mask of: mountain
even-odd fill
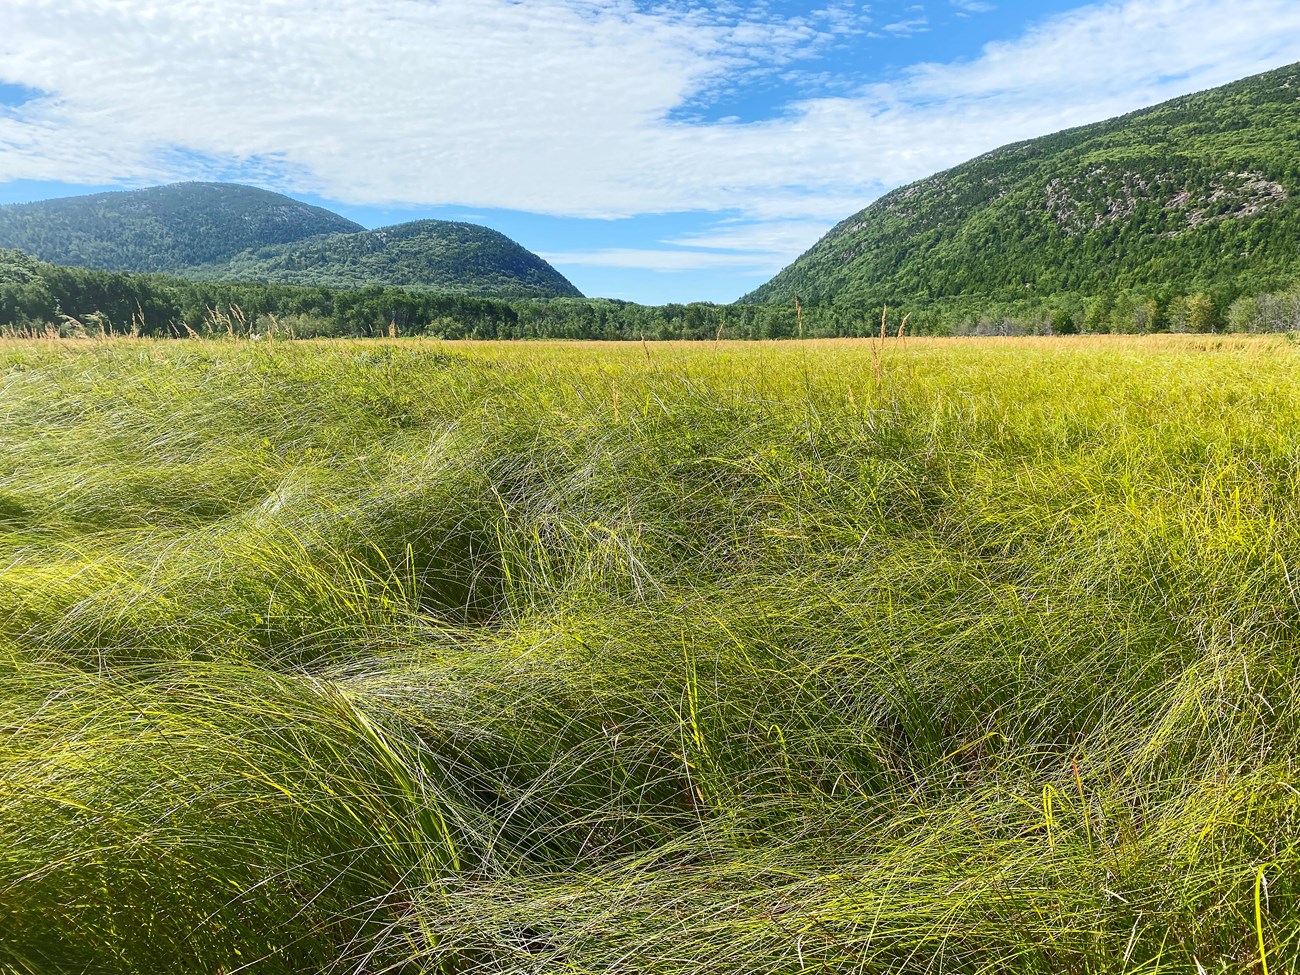
[[[548,263],[498,231],[468,223],[422,220],[369,231],[316,236],[305,240],[244,251],[222,262],[185,270],[188,276],[203,279],[346,287],[380,284],[506,298],[581,296],[580,292]]]
[[[49,263],[105,270],[173,273],[196,279],[352,287],[370,285],[401,286],[504,298],[581,296],[580,292],[544,260],[500,233],[474,224],[426,220],[371,231],[330,211],[257,188],[225,183],[181,183],[141,190],[113,192],[0,207],[0,248],[15,248]]]
[[[1114,119],[1007,146],[888,194],[844,221],[768,283],[740,300],[744,302],[789,302],[796,292],[805,303],[850,301],[925,302],[961,295],[1001,299],[1125,290],[1191,293],[1208,290],[1229,295],[1268,289],[1300,279],[1300,65],[1293,65]]]
[[[16,248],[50,263],[108,270],[151,272],[173,272],[188,267],[222,261],[247,249],[291,242],[318,235],[362,230],[361,226],[331,212],[266,190],[232,184],[191,182],[131,191],[109,192],[0,207],[0,248]]]

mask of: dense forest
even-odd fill
[[[111,271],[176,274],[188,278],[349,288],[378,284],[505,298],[578,297],[582,294],[547,262],[499,232],[470,223],[430,220],[415,221],[370,231],[330,211],[254,187],[220,183],[184,183],[165,186],[0,206],[0,248],[14,248],[51,263]]]
[[[307,337],[417,335],[448,338],[672,339],[846,337],[878,335],[883,324],[887,334],[992,335],[1300,330],[1300,278],[1274,290],[1248,293],[1230,287],[1207,292],[1107,290],[1094,295],[1067,294],[1000,302],[967,297],[887,307],[864,300],[797,305],[793,294],[782,303],[720,305],[700,303],[647,306],[607,299],[564,298],[505,300],[392,287],[336,288],[198,281],[159,275],[135,275],[49,265],[16,251],[0,251],[0,327],[11,334],[56,333],[66,336],[124,334],[168,336],[207,335]]]
[[[352,233],[364,228],[332,212],[273,192],[235,184],[190,182],[137,190],[103,193],[0,206],[0,247],[14,248],[55,263],[108,270],[147,272],[179,272],[189,267],[222,261],[248,249],[296,241],[323,234]]]
[[[208,280],[248,281],[334,287],[358,287],[377,284],[504,298],[553,297],[581,297],[581,292],[549,264],[502,233],[478,225],[460,222],[420,220],[370,231],[330,234],[243,252],[224,262],[187,270],[184,276]]]
[[[1300,277],[1300,153],[1300,65],[1294,65],[1114,119],[1006,147],[891,193],[842,222],[775,279],[741,300],[782,303],[796,289],[810,303],[871,298],[899,303],[938,303],[960,294],[990,303],[1073,295],[1212,294],[1222,321],[1225,296],[1273,291]]]

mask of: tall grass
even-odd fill
[[[1300,628],[1300,357],[1281,339],[1143,339],[670,345],[457,345],[432,343],[4,342],[0,361],[0,972],[54,972],[1264,972],[1300,968],[1300,709],[1294,696]]]

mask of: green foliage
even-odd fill
[[[330,235],[241,253],[224,262],[190,270],[187,276],[208,280],[257,281],[343,288],[371,285],[402,286],[452,293],[503,298],[553,297],[582,297],[578,290],[546,262],[501,233],[474,224],[425,220],[369,231]]]
[[[173,273],[200,280],[261,282],[351,288],[369,285],[405,286],[450,293],[509,298],[580,296],[580,292],[547,263],[497,231],[467,223],[420,221],[369,231],[329,211],[262,190],[230,184],[186,183],[135,191],[109,193],[0,207],[0,248],[13,248],[52,263],[100,270]],[[0,265],[0,281],[9,280],[8,268]]]
[[[1283,338],[1188,337],[744,345],[151,342],[0,342],[0,967],[12,973],[306,972],[1007,973],[1287,972],[1300,967],[1300,672],[1300,505],[1295,488],[1295,444],[1300,441],[1300,352]]]
[[[329,211],[253,187],[213,183],[183,183],[134,191],[114,192],[0,206],[0,248],[16,248],[47,262],[91,268],[148,272],[174,272],[191,266],[224,260],[247,249],[299,240],[319,234],[357,231],[360,226]]]
[[[786,303],[797,292],[807,304],[848,301],[928,306],[956,296],[987,303],[1136,291],[1164,301],[1175,294],[1209,293],[1221,312],[1239,296],[1273,290],[1300,278],[1300,262],[1294,243],[1300,233],[1300,167],[1294,150],[1300,139],[1300,66],[1294,65],[1115,119],[1001,149],[887,195],[837,226],[778,277],[741,300]]]
[[[1145,333],[1159,331],[1284,331],[1300,329],[1295,288],[1279,293],[1249,294],[1229,303],[1224,294],[1157,295],[1128,291],[998,301],[958,296],[916,308],[875,306],[847,301],[802,307],[801,322],[792,305],[673,304],[655,307],[603,299],[565,298],[491,298],[423,288],[382,287],[342,288],[198,281],[173,277],[134,275],[46,265],[17,252],[0,251],[0,330],[23,335],[55,329],[66,335],[117,333],[182,337],[189,334],[296,337],[422,335],[453,339],[561,338],[602,340],[833,337],[878,336],[883,317],[888,336],[895,337],[906,318],[906,335],[1023,335],[1086,332]]]

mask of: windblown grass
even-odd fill
[[[1125,972],[1290,972],[1300,967],[1300,710],[1294,694],[1300,614],[1300,355],[1283,340],[1175,338],[1127,340],[662,345],[456,345],[429,343],[3,343],[0,359],[0,971],[27,972]]]

